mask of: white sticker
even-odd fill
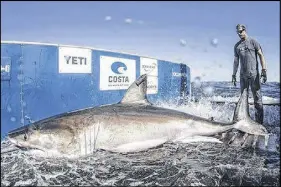
[[[10,65],[4,65],[6,66],[2,65],[4,66],[1,65],[1,73],[4,72],[9,73],[10,71]]]
[[[149,76],[147,82],[148,80],[147,85],[147,94],[157,94],[158,92],[158,77],[155,77]]]
[[[147,94],[157,94],[158,92],[158,62],[156,59],[141,57],[140,60],[140,73],[141,75],[146,74],[148,75],[147,84],[148,82],[147,89]]]
[[[172,76],[175,77],[187,77],[187,73],[173,72],[172,71]]]
[[[136,77],[136,61],[132,59],[119,58],[115,57],[104,56],[100,56],[100,90],[117,90],[126,89],[135,81]]]
[[[59,47],[59,73],[92,73],[92,53],[90,49],[79,48],[69,47]]]

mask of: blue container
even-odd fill
[[[135,81],[139,76],[145,73],[149,74],[148,81],[148,98],[152,103],[167,102],[171,102],[181,104],[184,100],[190,96],[190,70],[187,65],[171,62],[130,54],[102,50],[86,47],[70,46],[64,45],[23,42],[1,41],[1,140],[5,137],[8,131],[51,116],[70,111],[84,108],[109,104],[116,103],[120,101],[129,85]]]

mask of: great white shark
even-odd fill
[[[231,130],[235,129],[254,136],[256,141],[259,135],[268,139],[269,134],[264,126],[256,122],[250,118],[249,111],[248,96],[249,90],[245,89],[241,95],[235,109],[232,122],[224,123],[192,115],[175,110],[155,106],[148,101],[146,93],[147,85],[147,75],[142,75],[129,87],[121,101],[116,104],[105,105],[97,107],[93,107],[69,112],[50,117],[11,131],[8,134],[8,139],[14,144],[19,147],[35,149],[39,149],[45,151],[50,151],[54,150],[63,154],[80,156],[91,154],[94,150],[99,149],[122,153],[142,151],[159,146],[167,142],[184,142],[188,139],[200,136],[211,136]]]

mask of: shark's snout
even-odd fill
[[[11,143],[18,147],[25,147],[26,145],[26,141],[28,137],[28,128],[25,126],[18,128],[9,132],[7,138]]]
[[[13,144],[17,145],[18,143],[18,141],[8,136],[7,138],[8,140],[9,141]]]
[[[14,138],[8,137],[7,139],[14,145],[17,147],[20,147],[21,148],[26,146],[24,145],[19,141]]]
[[[20,136],[24,136],[27,132],[28,131],[27,127],[23,126],[23,127],[18,128],[9,132],[8,135],[9,138],[15,138]]]

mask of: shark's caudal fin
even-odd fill
[[[248,97],[249,93],[249,89],[247,88],[246,87],[243,91],[243,92],[240,97],[238,103],[236,105],[235,112],[234,110],[233,122],[237,122],[241,120],[249,119],[250,118],[249,109]]]
[[[151,104],[147,99],[147,94],[146,96],[147,90],[147,74],[143,74],[145,75],[141,75],[128,89],[124,96],[120,102],[122,104],[136,104],[134,103],[141,104],[146,104],[151,105]]]
[[[248,101],[249,89],[247,88],[245,88],[242,93],[237,104],[235,109],[233,118],[234,128],[235,128],[244,132],[247,133],[255,135],[267,135],[268,133],[265,127],[251,119],[249,111],[249,105]]]
[[[253,147],[255,147],[257,143],[258,137],[260,136],[264,137],[264,143],[265,147],[267,147],[269,136],[269,134],[266,128],[262,125],[258,123],[251,119],[249,111],[249,105],[248,100],[249,92],[249,88],[245,88],[242,93],[237,104],[234,112],[233,121],[233,127],[245,133],[242,139],[236,141],[242,141],[241,145],[244,146],[246,141],[249,134],[254,136],[254,140],[252,146]],[[238,137],[239,133],[237,133],[230,139],[229,143],[233,142],[236,137]]]

